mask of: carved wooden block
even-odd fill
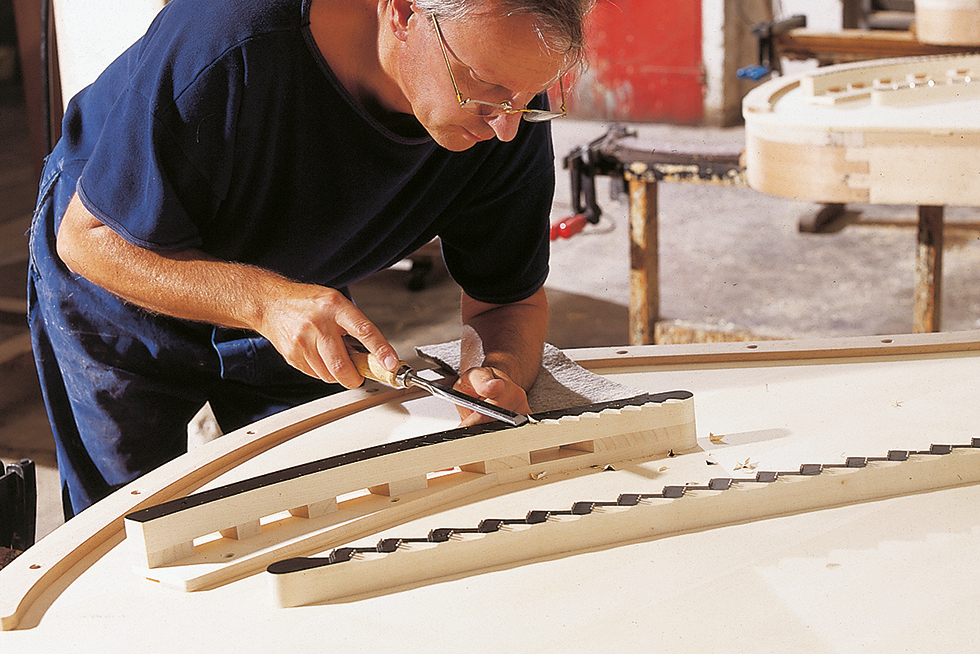
[[[326,459],[193,495],[125,516],[126,536],[141,555],[144,576],[184,590],[199,590],[264,568],[284,556],[319,551],[412,519],[441,505],[489,488],[629,459],[656,457],[693,448],[696,443],[693,396],[685,390],[584,407],[536,416],[536,421],[517,428],[495,423],[419,437]]]

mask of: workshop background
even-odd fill
[[[830,337],[911,332],[917,210],[913,207],[852,205],[824,234],[802,233],[798,227],[821,208],[814,203],[773,197],[742,187],[662,182],[659,192],[660,314],[664,323],[691,337],[752,338]],[[599,0],[592,67],[571,90],[570,118],[553,122],[559,183],[551,218],[557,222],[573,213],[569,175],[562,167],[564,156],[602,136],[615,123],[623,123],[662,152],[737,151],[744,145],[740,100],[756,82],[738,77],[738,69],[758,63],[760,42],[751,28],[758,23],[806,12],[824,29],[839,29],[853,17],[854,3],[835,0],[716,0],[669,2]],[[62,522],[53,444],[36,381],[25,318],[27,239],[43,147],[44,115],[41,107],[40,0],[0,0],[0,409],[0,458],[5,464],[28,458],[38,464],[38,539]],[[607,176],[596,179],[601,218],[573,237],[552,242],[552,271],[547,286],[552,307],[549,341],[562,349],[627,344],[630,288],[629,240],[626,198]],[[458,290],[442,268],[437,249],[431,246],[402,266],[376,274],[353,287],[354,298],[409,360],[415,347],[458,337]],[[975,208],[947,207],[944,263],[943,330],[980,329],[980,221]]]

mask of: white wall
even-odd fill
[[[704,124],[726,126],[735,124],[741,121],[741,99],[756,83],[738,79],[736,73],[740,67],[758,63],[758,40],[752,33],[752,27],[757,23],[783,19],[799,14],[807,15],[807,28],[835,33],[841,29],[843,12],[842,0],[702,0],[702,55],[705,87],[704,108]]]
[[[143,35],[155,15],[165,4],[167,0],[89,0],[83,3],[76,0],[56,0],[52,6],[57,34],[57,42],[63,101],[65,106],[72,96],[93,81],[111,61]]]
[[[773,5],[775,14],[777,19],[787,18],[799,14],[807,15],[807,28],[819,31],[836,32],[842,30],[843,5],[841,0],[774,0]]]

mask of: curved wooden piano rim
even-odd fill
[[[980,54],[912,57],[835,65],[771,80],[752,90],[743,101],[746,138],[746,178],[751,188],[778,196],[819,202],[946,206],[980,206],[980,185],[975,183],[980,173]]]

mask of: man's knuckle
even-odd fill
[[[361,338],[370,336],[373,330],[373,326],[368,320],[360,320],[352,323],[352,335]]]

